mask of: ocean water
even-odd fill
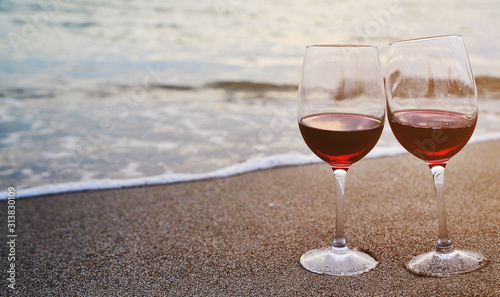
[[[295,116],[296,92],[305,45],[320,43],[368,43],[378,46],[383,66],[388,42],[417,37],[461,33],[465,41],[474,73],[493,92],[481,93],[479,121],[471,142],[500,139],[500,111],[497,79],[500,75],[500,7],[497,1],[367,1],[253,1],[231,0],[181,1],[95,0],[44,0],[40,1],[0,1],[0,198],[5,198],[7,186],[15,186],[19,197],[69,191],[184,181],[224,176],[277,166],[320,162],[306,147],[298,131]],[[385,129],[382,138],[368,158],[405,153],[389,130]]]

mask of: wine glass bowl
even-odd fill
[[[450,159],[464,147],[472,135],[476,125],[478,114],[478,102],[475,82],[464,43],[460,35],[446,35],[394,42],[389,45],[386,86],[387,98],[387,114],[392,131],[396,138],[407,151],[427,163],[433,175],[437,201],[438,221],[438,239],[435,251],[415,257],[408,263],[407,268],[416,274],[439,277],[472,271],[486,265],[488,261],[479,253],[457,250],[453,246],[448,230],[445,210],[444,189],[444,169]]]
[[[333,169],[337,188],[335,236],[332,246],[312,250],[302,255],[300,261],[303,267],[315,273],[347,276],[361,274],[375,267],[378,263],[372,257],[362,252],[348,248],[344,233],[344,219],[343,215],[344,205],[345,182],[347,171],[351,165],[360,160],[375,146],[383,130],[385,114],[385,94],[377,48],[372,46],[354,45],[315,45],[306,47],[298,93],[298,101],[297,118],[300,131],[305,142],[312,151]]]
[[[408,151],[424,161],[443,164],[463,148],[473,133],[476,124],[478,103],[476,89],[474,80],[463,41],[459,35],[424,38],[395,42],[390,44],[387,66],[388,74],[387,82],[388,112],[389,123],[397,139]]]

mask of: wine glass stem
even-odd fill
[[[344,213],[345,197],[344,192],[345,186],[345,182],[347,171],[343,169],[332,168],[335,176],[336,182],[336,226],[335,235],[333,243],[333,250],[340,252],[347,250],[346,240],[344,234]]]
[[[437,204],[438,220],[438,239],[436,248],[436,252],[441,253],[449,253],[454,250],[451,239],[448,232],[447,221],[447,216],[445,208],[444,189],[444,173],[445,169],[444,166],[436,165],[430,168],[433,175],[434,182],[436,195]]]

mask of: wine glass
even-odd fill
[[[377,47],[372,46],[356,45],[312,45],[306,47],[298,96],[298,108],[297,117],[300,131],[305,142],[316,155],[331,166],[336,180],[337,195],[336,202],[336,229],[332,246],[309,251],[300,257],[300,263],[308,270],[319,274],[342,275],[356,275],[368,271],[377,265],[377,261],[367,254],[347,247],[344,231],[344,194],[346,174],[351,165],[364,157],[376,144],[383,130],[385,114],[385,94]]]
[[[461,35],[447,35],[400,41],[389,44],[386,87],[387,95],[388,118],[392,131],[397,139],[406,150],[427,163],[431,170],[433,176],[437,201],[438,223],[438,236],[437,245],[434,251],[415,257],[407,264],[407,268],[415,274],[439,277],[472,271],[486,265],[487,259],[479,253],[454,249],[448,230],[444,196],[444,169],[449,160],[464,147],[473,133],[478,118],[478,103],[476,87],[465,46]]]

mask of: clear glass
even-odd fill
[[[387,77],[386,84],[388,115],[389,122],[395,136],[405,149],[428,164],[433,176],[435,188],[438,219],[438,240],[434,251],[415,257],[407,264],[407,268],[415,274],[438,277],[468,272],[480,268],[488,263],[487,259],[479,253],[455,249],[448,231],[444,195],[444,171],[449,160],[464,147],[473,133],[478,118],[478,102],[475,82],[464,43],[460,35],[446,35],[395,42],[390,44],[387,63]]]
[[[336,215],[335,234],[332,246],[311,250],[301,256],[300,263],[307,269],[315,273],[345,276],[356,275],[369,271],[377,265],[377,261],[365,253],[348,248],[344,231],[345,183],[347,172],[351,165],[361,159],[374,147],[380,136],[383,128],[385,115],[385,95],[383,81],[377,48],[372,46],[340,45],[314,45],[306,47],[298,96],[298,108],[297,117],[300,130],[305,142],[314,153],[331,166],[334,173],[336,190]]]

